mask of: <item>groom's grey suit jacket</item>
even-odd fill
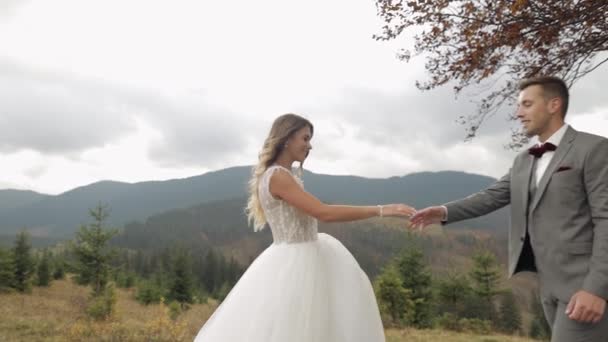
[[[531,177],[533,171],[534,157],[525,150],[516,157],[509,173],[486,189],[463,199],[445,204],[448,210],[448,223],[484,215],[511,203],[511,215],[509,235],[509,276],[526,269],[538,272],[541,292],[567,303],[575,292],[582,289],[608,300],[608,138],[577,131],[568,127],[535,191],[530,194]],[[536,260],[519,260],[532,257],[527,253],[521,253],[527,233]],[[536,264],[533,268],[520,266]]]

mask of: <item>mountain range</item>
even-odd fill
[[[145,222],[149,217],[181,209],[210,206],[216,209],[228,203],[235,216],[242,215],[247,184],[251,173],[251,166],[229,168],[183,179],[130,183],[103,181],[76,188],[58,195],[45,195],[30,191],[12,190],[0,190],[0,235],[13,235],[18,231],[25,228],[34,236],[60,239],[71,238],[79,226],[89,222],[88,210],[101,203],[109,207],[110,213],[108,224],[122,229],[128,225]],[[355,176],[326,175],[305,171],[302,177],[307,190],[326,203],[342,203],[368,205],[399,202],[406,203],[419,208],[460,198],[486,187],[495,180],[491,177],[452,171],[413,173],[405,176],[385,178],[367,178]],[[505,208],[484,217],[458,223],[452,226],[494,231],[505,231],[508,221]]]

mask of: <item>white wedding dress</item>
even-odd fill
[[[196,336],[195,341],[200,342],[374,342],[386,341],[376,300],[369,280],[354,258],[338,240],[326,234],[317,234],[317,220],[281,200],[274,199],[269,191],[269,179],[275,171],[292,173],[281,166],[271,166],[261,177],[259,192],[261,203],[275,242],[257,257]],[[297,182],[302,186],[301,180],[294,176]]]

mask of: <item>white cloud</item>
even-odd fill
[[[5,61],[0,61],[0,108],[1,112],[0,121],[0,151],[11,152],[23,149],[31,149],[46,153],[70,153],[86,148],[102,145],[107,141],[121,136],[132,129],[133,125],[128,106],[121,102],[120,95],[108,86],[50,73],[27,69]]]
[[[598,108],[588,113],[582,113],[574,115],[571,117],[566,116],[567,120],[566,121],[570,124],[576,129],[605,137],[608,137],[608,106],[603,108]]]
[[[8,13],[0,18],[0,164],[3,171],[1,187],[20,187],[55,193],[105,178],[130,182],[183,177],[229,166],[252,164],[274,118],[286,112],[302,113],[316,124],[315,148],[305,166],[316,172],[382,177],[432,170],[460,170],[500,177],[510,165],[515,152],[504,149],[512,123],[499,116],[489,119],[473,142],[465,143],[463,127],[454,122],[458,115],[473,112],[476,106],[465,95],[456,100],[449,86],[425,93],[413,87],[415,79],[425,79],[424,61],[418,58],[407,64],[396,60],[394,51],[406,42],[375,42],[371,37],[380,27],[373,1],[281,1],[277,0],[214,2],[178,0],[172,2],[141,0],[111,0],[94,2],[75,0],[1,2]],[[606,118],[608,104],[602,91],[608,73],[600,68],[573,88],[569,119],[574,127],[608,136]]]

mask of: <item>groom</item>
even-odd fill
[[[520,85],[517,115],[527,135],[538,136],[539,144],[517,155],[510,170],[506,175],[486,189],[462,199],[445,204],[424,209],[412,217],[411,224],[415,228],[434,223],[449,223],[484,215],[510,204],[511,220],[509,235],[509,276],[522,271],[538,272],[542,305],[547,319],[552,329],[552,342],[608,342],[608,316],[605,312],[608,295],[608,139],[575,130],[563,122],[568,106],[569,96],[567,87],[561,79],[554,77],[540,77],[522,81]]]

